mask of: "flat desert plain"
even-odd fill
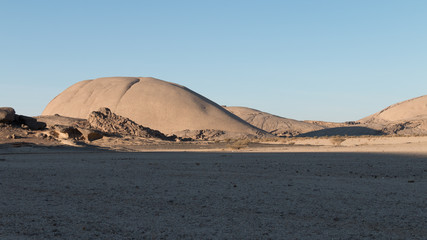
[[[347,146],[343,143],[339,146],[323,146],[314,144],[322,139],[312,139],[312,145],[279,145],[250,144],[242,149],[227,148],[222,144],[164,146],[141,149],[132,148],[140,152],[107,149],[97,147],[37,146],[29,144],[0,144],[0,239],[427,239],[427,145],[422,141],[399,139],[403,143],[394,144],[377,138],[377,145],[364,143]]]

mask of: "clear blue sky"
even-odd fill
[[[183,85],[222,105],[251,107],[285,117],[303,120],[347,121],[360,119],[396,102],[427,94],[427,0],[361,0],[345,1],[315,0],[273,1],[263,0],[161,1],[110,1],[106,0],[64,1],[31,1],[0,0],[0,105],[14,107],[19,114],[30,115],[39,115],[50,100],[69,86],[82,80],[111,76],[149,76]]]

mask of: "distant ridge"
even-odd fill
[[[229,111],[234,114],[251,124],[270,133],[274,134],[278,136],[296,136],[300,134],[309,132],[324,129],[324,127],[319,125],[302,121],[281,117],[264,112],[258,110],[245,107],[224,107]]]

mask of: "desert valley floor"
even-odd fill
[[[226,148],[222,145],[213,143],[209,148],[192,144],[192,148],[181,143],[163,150],[153,147],[143,152],[112,150],[97,147],[41,146],[30,144],[4,143],[0,145],[0,239],[7,239],[427,239],[427,147],[422,136],[419,141],[407,140],[403,144],[347,146],[269,145],[250,145],[240,149]]]

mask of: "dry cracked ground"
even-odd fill
[[[51,147],[30,153],[23,151],[16,153],[0,148],[0,239],[427,239],[427,156],[414,154],[356,153],[204,153],[178,152],[131,153]]]

